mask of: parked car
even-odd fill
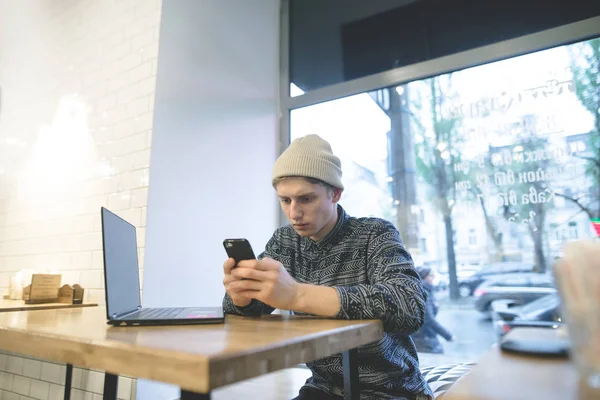
[[[487,279],[495,276],[509,273],[528,272],[532,272],[533,268],[533,265],[513,262],[505,262],[501,263],[491,264],[482,268],[474,273],[466,276],[457,275],[459,283],[459,293],[461,297],[468,297],[473,295],[476,288]]]
[[[436,273],[435,272],[433,285],[436,291],[443,291],[448,290],[449,282],[448,274]]]
[[[558,293],[554,293],[539,298],[529,303],[523,305],[519,305],[513,300],[503,299],[499,300],[495,300],[491,303],[493,327],[499,338],[506,334],[515,327],[543,327],[555,329],[563,325],[560,310],[560,299]]]
[[[502,299],[513,300],[516,305],[526,304],[546,295],[556,293],[556,291],[553,280],[549,275],[536,273],[516,273],[514,274],[506,274],[499,277],[489,279],[482,283],[474,292],[475,302],[475,307],[479,312],[488,313],[491,309],[491,305],[492,301]]]

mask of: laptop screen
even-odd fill
[[[102,207],[102,224],[105,280],[107,307],[107,312],[109,316],[122,314],[133,310],[141,305],[136,233],[136,228],[132,225],[106,209]]]

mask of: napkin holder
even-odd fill
[[[58,301],[58,297],[61,280],[61,275],[53,274],[33,274],[32,277],[31,284],[23,288],[23,299],[26,304],[33,304],[54,303]]]
[[[68,304],[82,304],[83,302],[84,290],[81,286],[77,284],[72,285],[65,284],[59,289],[58,296],[58,302]]]

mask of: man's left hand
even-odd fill
[[[230,274],[245,280],[238,280],[231,283],[231,286],[235,286],[235,290],[246,297],[258,300],[272,307],[287,310],[293,310],[298,300],[300,284],[294,280],[280,262],[274,260],[269,258],[265,258],[261,260],[247,260],[239,261],[236,268]]]

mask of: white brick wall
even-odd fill
[[[31,358],[24,358],[18,355],[0,353],[0,400],[13,399],[21,400],[26,399],[51,400],[60,400],[64,398],[64,384],[66,372],[65,365],[53,363]],[[71,400],[101,400],[104,382],[104,372],[74,368],[72,376],[72,385]],[[136,400],[136,379],[120,376],[118,384],[118,400]]]
[[[0,296],[8,293],[9,277],[21,269],[61,271],[64,283],[80,283],[86,290],[86,301],[104,302],[99,206],[106,206],[138,226],[140,270],[143,266],[150,151],[158,52],[158,42],[161,0],[83,0],[19,2],[0,0],[0,84],[2,91],[0,118]],[[65,366],[12,354],[0,353],[0,399],[57,399],[63,396]],[[74,369],[72,399],[99,399],[102,392],[103,376],[102,372]],[[119,399],[135,398],[135,381],[122,377],[119,383]]]

